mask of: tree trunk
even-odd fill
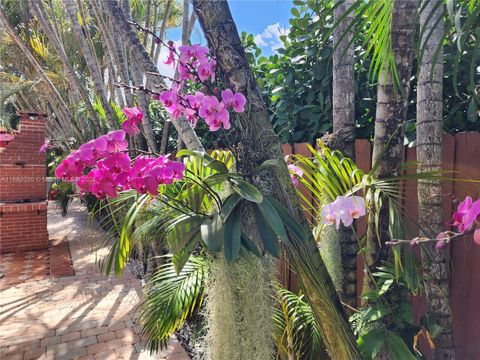
[[[354,108],[355,98],[354,53],[353,44],[349,44],[352,38],[352,31],[347,30],[352,21],[353,13],[349,13],[339,24],[333,33],[333,44],[335,49],[333,55],[333,126],[334,148],[340,150],[345,155],[355,161],[355,112]],[[340,247],[341,263],[336,265],[342,268],[340,273],[344,275],[339,284],[335,284],[341,300],[351,307],[356,307],[357,291],[357,258],[358,246],[356,238],[352,232],[351,228],[347,228],[342,225],[335,235],[322,237],[321,241],[333,242]],[[334,11],[334,21],[337,22],[353,4],[353,0],[335,0],[342,3]],[[347,306],[345,311],[350,312]],[[326,249],[331,248],[327,245]]]
[[[417,88],[417,145],[416,149],[419,172],[441,170],[442,159],[443,125],[443,47],[439,48],[443,40],[444,31],[443,6],[439,6],[435,9],[436,3],[424,0],[420,17],[420,27],[423,31],[422,44],[424,51],[419,67],[419,76]],[[434,359],[455,359],[454,346],[452,332],[452,317],[449,301],[449,286],[450,276],[447,251],[436,251],[433,243],[428,243],[422,250],[422,263],[426,275],[424,283],[427,305],[427,312],[430,322],[439,324],[442,328],[441,334],[434,339],[436,347],[434,354]],[[418,214],[421,236],[435,238],[437,234],[443,230],[442,188],[440,181],[429,181],[423,180],[418,182]]]
[[[140,107],[144,115],[142,119],[142,125],[143,133],[147,142],[148,146],[151,151],[156,152],[158,148],[155,140],[155,136],[152,128],[152,124],[151,119],[149,113],[149,99],[145,93],[140,90],[137,94],[137,100]],[[139,67],[131,61],[131,72],[134,80],[137,85],[144,85],[143,80],[143,75]],[[132,54],[130,52],[130,59],[132,58]]]
[[[34,16],[36,17],[49,41],[55,50],[63,66],[67,80],[71,88],[77,91],[80,97],[83,101],[88,111],[92,117],[92,119],[96,135],[102,134],[97,115],[94,110],[87,92],[85,88],[75,74],[73,67],[70,63],[65,52],[63,45],[60,39],[60,34],[56,32],[49,19],[41,2],[30,0],[28,0],[29,6]],[[85,128],[84,131],[89,130],[84,123]]]
[[[89,70],[95,89],[106,115],[112,126],[116,126],[107,96],[105,88],[99,67],[98,67],[95,55],[91,51],[77,17],[77,13],[78,9],[72,0],[65,0],[65,6],[68,14],[72,22],[74,32],[82,54]]]
[[[116,56],[117,52],[114,42],[111,37],[112,33],[110,33],[109,28],[100,10],[100,6],[94,0],[89,0],[89,4],[97,21],[100,30],[100,34],[103,41],[104,47],[104,51],[107,62],[109,73],[109,79],[111,75],[112,82],[115,83],[117,82],[121,69],[118,61]],[[124,105],[121,90],[119,87],[114,87],[113,93],[111,94],[112,98],[116,93],[116,97],[118,98],[120,103]]]
[[[115,57],[116,64],[118,67],[121,81],[126,84],[130,84],[130,80],[125,45],[116,35],[113,40],[114,42],[114,48],[116,52]],[[134,98],[131,89],[124,89],[125,96],[126,100],[126,104],[129,108],[134,106]],[[109,18],[109,30],[113,33],[114,26]]]
[[[45,73],[41,66],[33,55],[25,45],[22,40],[11,25],[8,20],[2,9],[0,7],[0,19],[4,24],[8,32],[12,37],[17,45],[21,50],[45,84],[51,94],[51,102],[52,100],[59,113],[57,115],[59,119],[62,119],[62,125],[68,129],[81,141],[83,140],[83,136],[79,131],[74,122],[72,121],[73,117],[70,111],[57,89]],[[65,119],[71,120],[69,122]]]
[[[335,290],[310,231],[284,161],[280,142],[271,125],[266,107],[251,71],[227,2],[211,0],[193,0],[194,7],[208,43],[229,86],[236,92],[242,92],[247,98],[246,112],[238,115],[238,128],[241,138],[239,153],[239,171],[249,173],[267,159],[278,159],[281,165],[277,171],[264,170],[249,179],[265,194],[275,195],[305,227],[309,236],[307,242],[302,242],[291,236],[292,246],[286,247],[290,262],[297,275],[300,284],[311,306],[315,317],[321,329],[325,344],[332,359],[361,359],[356,343]],[[256,219],[244,219],[254,224]]]
[[[164,12],[164,16],[163,16],[161,25],[160,30],[159,36],[163,41],[166,31],[166,29],[171,7],[173,0],[167,0],[166,3]],[[153,59],[154,64],[158,64],[158,63],[160,52],[162,46],[161,42],[156,45],[155,53]]]
[[[410,79],[412,70],[414,21],[416,12],[416,1],[394,0],[392,14],[392,25],[391,30],[392,44],[399,84],[394,83],[392,72],[382,69],[378,82],[377,95],[377,103],[372,161],[373,166],[377,166],[375,173],[376,178],[382,178],[394,176],[398,174],[403,157],[404,126],[406,121],[408,100],[410,89]],[[366,266],[372,271],[388,258],[389,250],[385,242],[389,240],[389,208],[388,199],[383,199],[383,203],[379,211],[378,233],[373,216],[369,217],[368,222],[366,252],[365,251]],[[370,276],[365,276],[363,291],[367,292],[371,290],[372,282]]]
[[[132,58],[138,65],[143,73],[152,72],[157,74],[157,66],[155,65],[129,24],[126,21],[125,16],[115,0],[106,0],[101,3],[105,10],[111,18],[116,19],[115,25],[117,25],[117,29],[125,42],[129,47]],[[188,121],[180,118],[171,122],[174,123],[173,124],[189,149],[202,150],[204,149],[198,137]]]

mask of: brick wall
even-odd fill
[[[31,119],[26,113],[22,118],[20,123],[19,130],[14,133],[15,139],[4,148],[0,148],[0,202],[18,201],[27,199],[32,200],[44,200],[46,196],[46,160],[45,155],[38,152],[45,139],[45,122],[43,117]]]
[[[23,112],[19,112],[21,119],[18,131],[14,132],[15,139],[6,145],[6,147],[0,148],[0,253],[35,250],[48,248],[46,188],[46,161],[45,154],[38,153],[40,146],[44,143],[45,135],[45,120],[43,115],[31,114]]]
[[[45,200],[41,202],[27,203],[8,203],[0,204],[0,253],[36,250],[47,248],[48,244],[47,219],[47,204]]]

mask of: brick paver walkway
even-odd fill
[[[167,350],[152,356],[145,350],[138,335],[139,329],[136,323],[137,314],[135,310],[139,300],[140,288],[138,280],[127,270],[121,278],[106,278],[98,273],[95,263],[95,255],[91,253],[87,239],[93,237],[86,235],[86,217],[84,209],[79,204],[73,203],[66,218],[62,218],[56,209],[49,207],[49,235],[67,235],[76,276],[30,281],[0,290],[0,356],[1,360],[16,359],[153,359],[188,360],[188,357],[177,341],[172,339]]]

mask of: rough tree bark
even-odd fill
[[[391,177],[398,174],[403,156],[404,126],[406,120],[408,99],[410,91],[410,79],[412,70],[413,52],[413,42],[414,22],[416,10],[416,1],[395,0],[393,4],[391,29],[392,45],[399,84],[395,84],[391,73],[387,70],[383,70],[378,81],[374,142],[372,164],[377,165],[375,176],[379,178]],[[388,199],[383,199],[383,203],[379,211],[378,239],[373,216],[369,217],[367,232],[367,240],[365,256],[366,264],[372,271],[388,258],[389,250],[385,242],[389,240],[389,220]],[[371,291],[372,282],[370,276],[364,276],[363,292]]]
[[[333,44],[335,49],[333,55],[333,94],[332,98],[333,108],[333,133],[335,149],[341,150],[343,154],[355,161],[355,111],[354,107],[355,97],[354,54],[354,47],[350,42],[352,38],[352,30],[347,30],[352,22],[353,13],[349,13],[339,24],[333,33]],[[344,274],[341,284],[336,285],[340,297],[343,302],[352,307],[356,307],[357,291],[357,278],[356,274],[358,245],[351,228],[347,228],[342,225],[338,232],[335,232],[335,236],[327,236],[320,241],[333,241],[339,243],[342,262],[337,265],[341,267],[341,273]],[[335,0],[341,4],[334,11],[334,21],[337,22],[353,4],[353,0]],[[347,306],[346,311],[350,312]]]
[[[435,2],[423,0],[420,18],[420,27],[423,32],[421,44],[424,51],[419,67],[419,75],[417,87],[417,143],[416,151],[419,171],[426,171],[441,170],[443,137],[443,49],[442,44],[444,32],[444,6],[436,6]],[[431,322],[439,324],[442,328],[441,334],[434,339],[436,347],[434,354],[434,359],[455,359],[455,355],[452,331],[452,317],[449,301],[449,286],[450,276],[448,262],[448,251],[436,251],[434,245],[429,243],[422,250],[422,262],[426,275],[424,283],[427,305],[427,313]],[[443,230],[442,188],[440,181],[429,181],[423,180],[418,182],[418,214],[421,236],[434,237]]]
[[[194,8],[208,43],[228,84],[234,91],[243,93],[247,98],[246,112],[238,115],[238,128],[241,138],[239,153],[239,167],[242,172],[250,173],[264,161],[270,159],[277,159],[281,165],[275,173],[270,170],[262,171],[249,179],[265,194],[271,194],[277,197],[308,230],[309,237],[307,242],[299,242],[294,236],[290,240],[293,245],[286,248],[290,262],[297,275],[300,284],[313,310],[314,315],[322,331],[323,339],[332,359],[357,359],[361,358],[353,335],[348,324],[338,297],[308,226],[299,201],[292,184],[284,161],[280,142],[271,125],[266,107],[249,66],[234,22],[227,2],[215,0],[193,0]]]

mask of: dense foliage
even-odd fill
[[[312,142],[332,129],[332,44],[329,38],[324,40],[324,35],[329,32],[333,25],[333,19],[330,13],[323,11],[324,2],[296,0],[291,11],[290,28],[288,34],[280,36],[284,46],[268,57],[262,56],[260,48],[255,44],[253,35],[242,33],[242,39],[247,50],[250,63],[255,70],[258,82],[263,91],[266,102],[270,105],[272,124],[284,143]],[[446,132],[455,133],[461,131],[480,131],[478,112],[480,105],[480,91],[477,84],[480,79],[478,33],[474,33],[466,39],[461,63],[457,64],[458,50],[456,42],[457,36],[454,29],[449,29],[445,43],[444,102],[444,128]],[[376,84],[370,73],[371,57],[365,50],[363,33],[359,32],[360,38],[355,40],[356,65],[355,63],[356,89],[355,113],[358,138],[372,138],[376,101]],[[408,140],[412,142],[415,138],[416,75],[414,78],[409,102],[408,121],[406,131]],[[418,71],[414,63],[414,75]]]

